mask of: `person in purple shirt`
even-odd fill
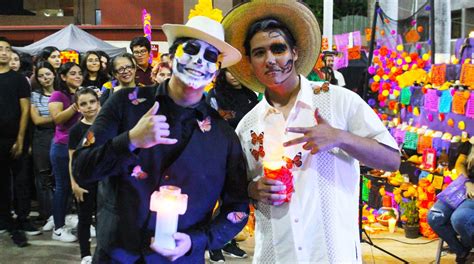
[[[53,199],[53,215],[55,227],[52,234],[52,239],[64,242],[72,242],[78,239],[72,234],[70,229],[65,224],[65,217],[67,208],[68,198],[71,194],[71,184],[69,176],[68,163],[69,163],[68,148],[69,129],[79,120],[80,115],[74,101],[73,96],[75,92],[81,85],[83,81],[83,77],[81,69],[76,63],[68,62],[61,66],[58,72],[60,79],[59,88],[51,94],[48,105],[51,116],[56,126],[50,153],[51,162],[56,186]]]

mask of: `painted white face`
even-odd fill
[[[216,76],[220,67],[220,61],[219,51],[213,46],[201,40],[192,39],[187,41],[184,43],[179,45],[176,51],[173,64],[173,74],[188,86],[194,89],[199,89],[204,87],[210,83]]]

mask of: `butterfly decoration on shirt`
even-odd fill
[[[257,161],[260,159],[258,158],[263,158],[265,156],[265,152],[263,146],[264,145],[260,145],[259,147],[255,149],[251,149],[251,153],[255,160]]]
[[[291,169],[295,166],[296,167],[301,167],[302,165],[302,153],[300,152],[298,152],[292,160],[291,158],[284,156],[282,157],[283,159],[286,163],[286,167],[287,169]]]
[[[261,133],[257,135],[256,131],[250,130],[252,141],[252,145],[254,145],[258,144],[263,145],[264,132],[261,132]]]
[[[135,88],[133,92],[129,93],[128,96],[129,99],[133,105],[137,105],[146,101],[146,98],[138,98],[138,88]]]
[[[133,169],[131,175],[133,177],[139,180],[143,180],[147,178],[148,177],[148,173],[144,172],[141,167],[140,165],[136,165]]]
[[[209,116],[204,119],[205,120],[199,121],[201,120],[196,120],[198,125],[200,129],[203,133],[208,132],[211,130],[211,118]]]
[[[249,150],[256,161],[257,161],[265,156],[265,152],[263,146],[264,132],[258,133],[258,135],[255,131],[251,130],[250,129],[251,139],[251,143],[256,147]]]
[[[229,120],[235,118],[236,114],[236,112],[234,111],[228,110],[218,109],[218,112],[221,117],[225,120]]]
[[[242,222],[242,221],[248,217],[248,214],[244,212],[232,212],[227,215],[227,219],[231,222],[235,224]]]
[[[323,86],[314,86],[313,91],[314,94],[320,94],[322,92],[328,92],[329,90],[329,83],[327,82],[325,82],[321,85]]]
[[[94,144],[95,143],[95,139],[94,134],[92,131],[89,131],[87,132],[82,144],[84,147],[88,147]]]

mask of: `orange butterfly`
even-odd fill
[[[252,144],[255,145],[258,143],[261,144],[263,144],[264,134],[264,132],[262,132],[257,136],[256,132],[255,132],[252,130],[250,131],[252,139]]]
[[[251,152],[252,155],[257,162],[260,156],[261,157],[263,158],[265,155],[265,153],[262,145],[260,145],[257,151],[257,149],[252,149]]]
[[[301,161],[302,153],[300,152],[298,152],[293,159],[291,159],[287,157],[284,156],[283,158],[285,161],[287,165],[285,166],[289,169],[291,169],[294,167],[292,166],[301,167],[302,165],[302,159]]]
[[[200,129],[203,133],[205,132],[209,132],[211,129],[211,119],[208,115],[203,121],[196,120]]]
[[[234,111],[228,110],[218,109],[218,112],[223,119],[225,120],[229,120],[235,118],[236,112]]]
[[[148,174],[142,170],[141,166],[139,165],[138,165],[133,168],[133,170],[131,176],[137,178],[135,179],[141,180],[146,179],[148,176]]]
[[[329,90],[329,84],[328,82],[324,82],[322,86],[315,86],[313,91],[315,95],[316,94],[320,94],[321,91],[326,92],[330,91]]]
[[[82,145],[86,147],[88,147],[95,143],[95,138],[93,132],[89,131],[88,131],[85,138],[84,139],[84,140]]]

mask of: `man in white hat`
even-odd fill
[[[220,68],[235,64],[241,57],[240,52],[225,42],[223,27],[219,22],[203,16],[195,16],[184,25],[163,24],[163,30],[171,47],[170,52],[173,56],[173,77],[158,86],[128,89],[122,89],[108,100],[84,140],[83,146],[78,149],[74,161],[74,175],[79,183],[95,181],[107,178],[106,201],[98,216],[96,261],[131,263],[137,262],[154,263],[165,263],[172,261],[179,263],[204,263],[204,250],[220,248],[237,234],[246,225],[248,212],[248,200],[245,164],[240,144],[234,130],[205,101],[203,94],[204,88],[214,79]],[[179,216],[178,231],[174,236],[177,247],[172,250],[150,246],[155,227],[156,213],[150,210],[150,195],[164,185],[172,185],[181,188],[181,192],[188,195],[187,212]],[[212,219],[213,208],[220,197],[222,201],[220,214]]]
[[[312,12],[301,2],[294,0],[253,0],[236,7],[227,14],[223,21],[227,41],[246,55],[239,63],[228,69],[242,83],[252,89],[265,92],[264,98],[241,121],[236,130],[242,144],[247,163],[250,182],[248,186],[249,195],[256,203],[256,218],[254,263],[362,263],[358,225],[359,161],[371,167],[392,171],[397,170],[400,163],[399,151],[396,143],[375,113],[358,95],[344,88],[323,83],[312,83],[305,78],[315,63],[321,46],[319,26]],[[265,177],[263,168],[276,163],[283,176],[281,181]],[[292,178],[288,177],[287,169],[291,171]]]

